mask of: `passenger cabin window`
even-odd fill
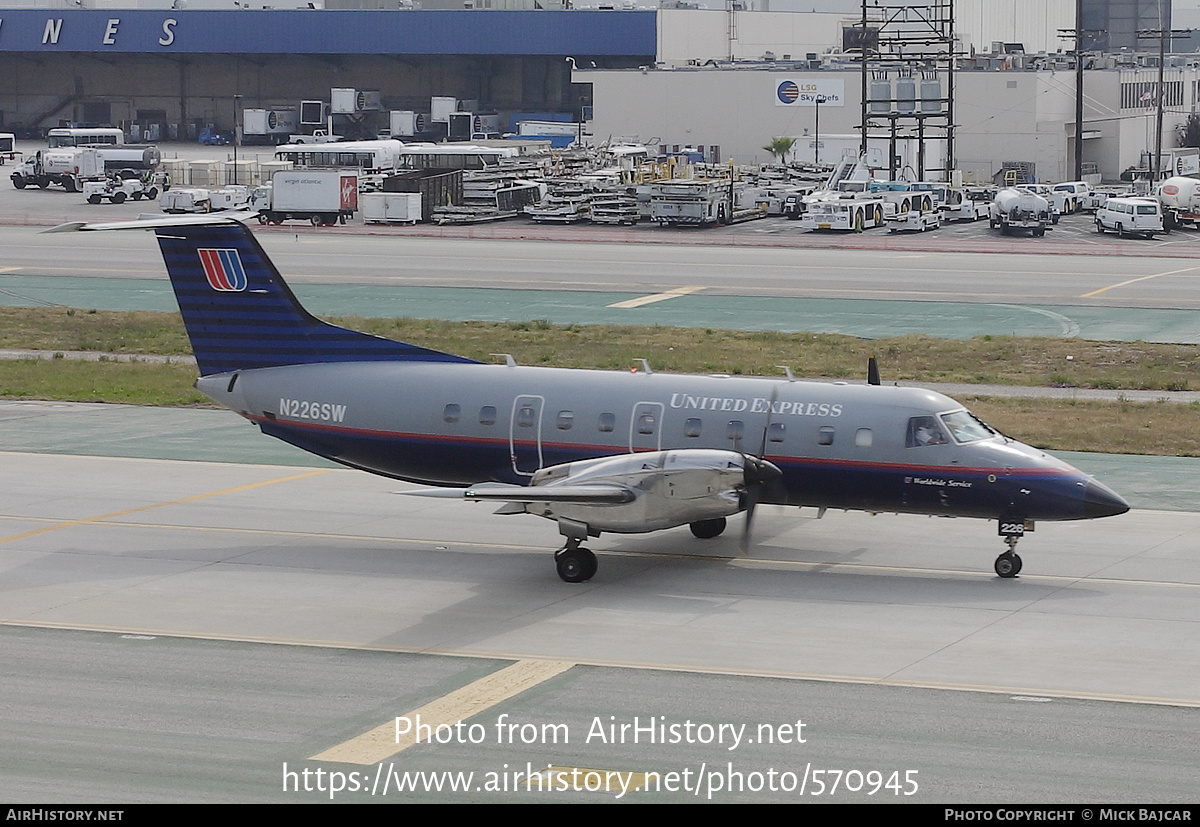
[[[655,433],[655,418],[653,414],[649,413],[643,413],[638,417],[637,424],[637,430],[639,434],[648,435]]]
[[[556,422],[558,430],[571,430],[573,423],[573,412],[568,410],[563,410],[558,413]]]
[[[947,444],[950,440],[938,423],[937,418],[933,416],[916,416],[909,419],[907,428],[906,441],[906,447],[912,448],[933,445]]]
[[[533,427],[536,423],[536,412],[534,407],[526,404],[518,409],[516,420],[519,427],[526,428]]]
[[[782,443],[784,439],[785,429],[784,423],[780,422],[772,422],[768,428],[768,438],[770,442],[777,443]]]
[[[693,438],[701,437],[702,423],[699,418],[688,418],[685,422],[684,431],[686,437]]]
[[[744,422],[740,420],[731,420],[727,426],[727,439],[732,441],[736,444],[743,438],[744,432]]]
[[[818,432],[818,445],[831,445],[834,443],[835,429],[831,426],[822,426]]]
[[[491,425],[495,424],[497,414],[497,410],[495,406],[484,406],[480,409],[479,420],[480,424],[485,425]]]
[[[598,427],[599,431],[604,433],[613,432],[615,427],[615,414],[611,413],[601,413],[598,422]]]
[[[855,446],[857,447],[864,448],[871,447],[873,439],[873,435],[870,428],[861,428],[856,431],[855,438]]]
[[[459,404],[451,403],[444,406],[443,418],[446,423],[456,423],[459,421],[460,413],[460,408]]]

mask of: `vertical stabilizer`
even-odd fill
[[[326,362],[375,361],[422,361],[471,362],[464,358],[334,326],[312,316],[300,304],[248,228],[239,222],[163,225],[154,227],[192,347],[202,375],[265,367]]]

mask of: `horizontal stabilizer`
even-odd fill
[[[135,220],[90,223],[81,221],[69,222],[42,231],[42,234],[82,231],[132,230],[152,230],[165,227],[176,227],[206,225],[216,225],[242,222],[257,215],[257,211],[235,210],[228,210],[214,213],[186,215],[148,214],[141,215]]]

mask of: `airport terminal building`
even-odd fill
[[[85,9],[61,0],[6,0],[23,8],[0,8],[0,131],[35,132],[64,122],[117,124],[152,139],[194,139],[206,125],[231,130],[241,109],[295,105],[304,100],[330,100],[331,88],[377,91],[380,109],[428,112],[432,96],[450,96],[501,116],[500,130],[510,130],[514,115],[533,113],[581,122],[597,142],[625,136],[667,147],[700,146],[709,157],[747,162],[768,160],[764,147],[775,136],[796,136],[799,159],[854,139],[861,123],[862,75],[844,45],[857,17],[830,13],[689,9],[432,10],[428,9],[243,9],[171,8],[129,8],[130,0],[81,0]],[[954,0],[957,53],[954,87],[956,135],[951,163],[971,180],[989,180],[1006,160],[1033,163],[1041,180],[1068,178],[1074,166],[1074,73],[1058,31],[1074,26],[1074,0]],[[1109,179],[1139,162],[1141,153],[1154,145],[1158,54],[1132,53],[1090,59],[1087,75],[1083,159]],[[1195,59],[1169,59],[1164,76],[1164,146],[1174,146],[1174,127],[1188,119],[1200,97],[1200,76]],[[821,105],[780,94],[788,84],[823,89]],[[945,92],[950,82],[941,70],[917,70],[922,81]],[[381,124],[366,117],[342,126],[367,132]]]

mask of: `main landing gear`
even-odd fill
[[[558,575],[564,582],[575,583],[585,582],[593,577],[598,569],[598,562],[593,552],[579,545],[580,540],[576,538],[568,538],[566,547],[555,553],[555,561]]]
[[[1005,537],[1005,541],[1010,549],[998,556],[994,564],[994,569],[997,575],[1002,578],[1012,578],[1018,575],[1022,567],[1022,560],[1014,551],[1020,536],[1010,535]]]

